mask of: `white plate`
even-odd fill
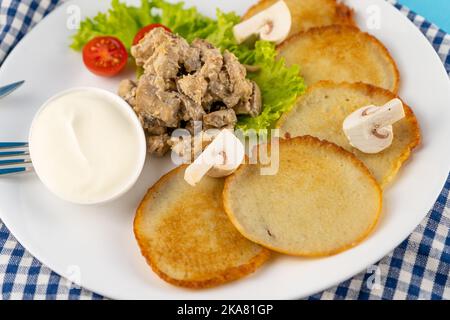
[[[63,276],[81,280],[81,285],[107,297],[129,299],[220,299],[301,298],[325,289],[349,278],[381,259],[405,239],[424,218],[439,194],[449,172],[450,156],[450,85],[448,77],[436,53],[418,29],[397,10],[382,0],[349,0],[348,4],[356,9],[359,25],[367,31],[366,18],[379,8],[381,14],[380,29],[369,30],[388,47],[398,64],[402,78],[400,94],[413,109],[419,120],[423,135],[423,145],[414,154],[411,161],[404,167],[393,185],[385,194],[385,211],[374,233],[359,246],[336,256],[319,259],[306,259],[278,256],[256,273],[242,280],[212,289],[196,291],[182,289],[166,284],[151,271],[140,254],[132,230],[134,211],[147,188],[172,167],[169,160],[150,159],[137,185],[124,197],[110,204],[94,207],[72,205],[58,200],[45,189],[34,175],[0,179],[0,217],[18,240],[38,259]],[[115,91],[120,79],[104,79],[91,75],[83,66],[80,54],[69,49],[71,31],[66,28],[67,9],[70,4],[81,6],[83,16],[92,16],[108,7],[109,1],[76,0],[68,2],[52,13],[26,36],[12,52],[0,70],[0,83],[4,84],[23,79],[27,82],[21,89],[0,102],[0,141],[14,141],[26,139],[33,115],[46,99],[59,91],[75,86],[95,86]],[[241,14],[254,1],[222,0],[215,3],[224,10],[235,10]],[[215,9],[209,0],[186,1],[198,6],[202,12],[212,15]],[[134,76],[130,69],[128,77]]]

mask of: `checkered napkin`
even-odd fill
[[[450,269],[450,204],[449,199],[450,175],[443,190],[427,217],[417,228],[408,239],[382,260],[362,273],[336,287],[308,298],[313,300],[320,299],[450,299],[450,283],[449,279]],[[0,299],[102,299],[103,297],[78,287],[61,277],[39,262],[16,241],[4,224],[0,220]],[[0,64],[18,41],[38,22],[57,5],[60,0],[0,0]],[[388,0],[403,13],[423,32],[439,54],[449,74],[450,72],[450,36],[428,22],[423,17],[419,16],[391,0]]]

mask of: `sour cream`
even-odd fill
[[[62,93],[48,100],[39,110],[32,123],[29,139],[30,151],[33,166],[40,179],[49,190],[59,197],[67,201],[80,204],[91,204],[104,202],[117,198],[129,190],[136,182],[142,170],[145,161],[146,151],[146,144],[144,132],[136,115],[126,102],[119,97],[107,91],[94,88],[76,88]]]

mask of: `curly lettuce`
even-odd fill
[[[265,41],[257,41],[253,44],[237,44],[232,31],[234,25],[240,22],[240,17],[233,12],[227,13],[217,10],[216,19],[212,19],[203,15],[194,7],[184,9],[184,3],[170,3],[163,0],[141,0],[140,7],[130,6],[117,0],[113,0],[107,13],[100,13],[93,18],[87,18],[81,23],[79,31],[73,36],[71,47],[79,52],[87,42],[96,36],[107,35],[114,36],[120,39],[128,50],[130,49],[135,35],[142,27],[152,23],[161,23],[190,42],[197,38],[205,39],[222,50],[229,50],[244,64],[258,66],[259,71],[248,75],[250,79],[254,80],[260,87],[263,100],[263,110],[261,114],[254,118],[244,116],[239,118],[237,127],[244,130],[253,129],[258,130],[271,128],[283,113],[290,110],[298,96],[304,93],[306,87],[302,78],[299,74],[299,66],[287,67],[283,59],[277,59],[275,45]]]
[[[77,51],[81,51],[85,44],[95,37],[107,35],[116,37],[120,39],[127,49],[130,49],[135,35],[143,27],[154,22],[158,17],[151,13],[155,5],[154,1],[141,0],[141,7],[129,6],[117,0],[112,0],[111,7],[107,13],[100,13],[96,16],[92,18],[87,18],[81,22],[78,32],[73,36],[72,41],[71,48]]]
[[[298,66],[286,67],[284,59],[276,59],[275,44],[265,41],[257,41],[255,45],[254,54],[247,64],[259,66],[260,70],[255,73],[251,73],[247,76],[259,85],[262,94],[263,106],[262,114],[254,118],[250,117],[240,117],[238,124],[238,128],[245,130],[250,129],[258,130],[271,128],[280,117],[284,113],[291,109],[299,95],[303,94],[306,88],[303,80],[299,73],[300,71]]]

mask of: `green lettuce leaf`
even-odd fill
[[[299,74],[299,66],[286,67],[284,59],[277,59],[275,47],[272,43],[265,41],[257,41],[255,45],[254,55],[249,64],[260,67],[260,71],[256,73],[250,73],[249,78],[255,81],[259,86],[261,90],[263,103],[263,110],[261,114],[255,118],[247,117],[241,117],[238,123],[238,127],[245,131],[249,129],[255,129],[255,130],[272,128],[275,123],[281,116],[285,112],[289,111],[292,107],[299,95],[303,94],[306,88],[303,79]]]
[[[216,30],[218,24],[214,20],[200,14],[195,7],[187,8],[185,10],[183,1],[175,4],[169,3],[163,0],[153,0],[153,2],[160,11],[160,23],[170,28],[175,33],[180,35],[189,42],[191,42],[197,38],[205,38]]]
[[[217,9],[216,19],[209,18],[199,13],[195,7],[184,8],[184,3],[169,3],[163,0],[141,0],[140,7],[129,6],[117,0],[113,0],[110,10],[106,13],[100,13],[92,19],[88,18],[81,23],[79,31],[73,38],[71,48],[80,51],[87,42],[96,36],[109,35],[119,38],[129,51],[135,35],[141,28],[151,23],[161,23],[190,42],[197,38],[205,39],[222,50],[228,50],[237,56],[241,63],[258,66],[260,70],[247,76],[256,82],[261,89],[263,101],[263,109],[262,114],[254,118],[240,116],[237,127],[245,131],[249,129],[261,130],[271,128],[283,113],[290,110],[298,96],[302,94],[306,88],[297,66],[287,67],[282,59],[277,59],[274,44],[264,41],[257,41],[253,44],[237,44],[232,31],[234,25],[240,22],[240,17],[232,12],[226,14]]]
[[[117,0],[112,0],[111,7],[107,13],[100,13],[93,18],[87,18],[81,22],[79,30],[72,38],[71,48],[77,51],[81,51],[85,44],[95,37],[107,35],[116,37],[121,40],[127,49],[130,49],[134,38],[137,32],[143,27],[147,25],[158,21],[159,17],[151,14],[152,10],[155,6],[154,1],[141,0],[141,6],[137,7],[129,6]]]

